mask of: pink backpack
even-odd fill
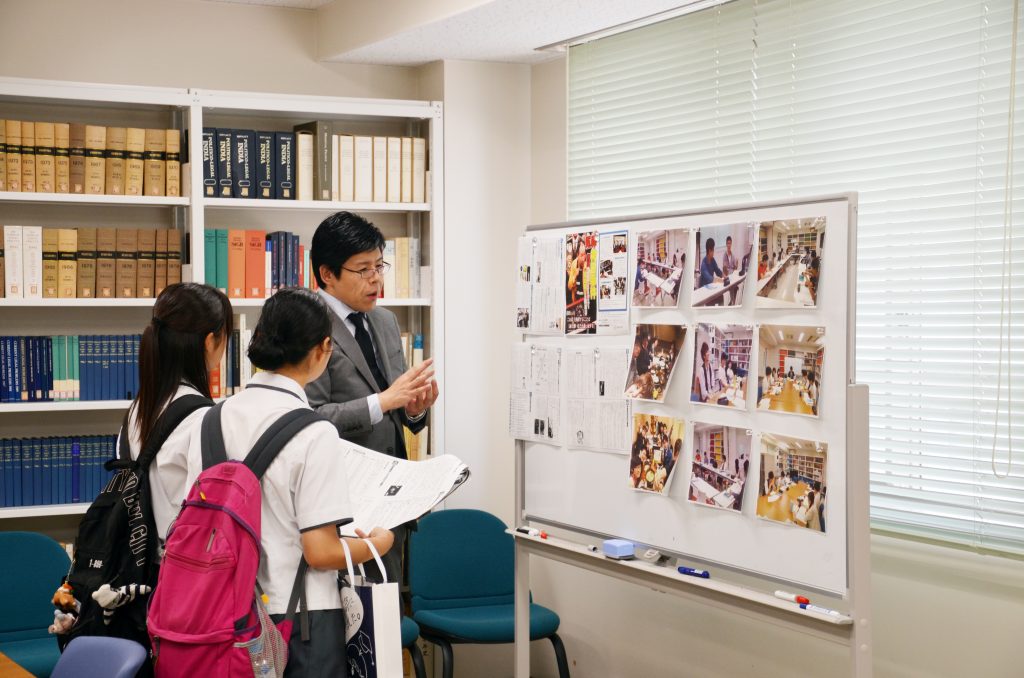
[[[261,552],[261,478],[282,448],[302,429],[324,418],[307,409],[292,410],[281,417],[261,436],[243,462],[228,461],[221,426],[221,402],[204,416],[201,435],[203,467],[168,535],[157,586],[147,615],[156,678],[191,678],[195,676],[281,678],[287,659],[287,650],[297,606],[300,610],[302,640],[309,639],[304,590],[305,562],[302,558],[290,597],[286,618],[277,626],[266,612],[256,578]]]

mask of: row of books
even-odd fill
[[[311,269],[310,253],[297,234],[284,231],[266,232],[259,230],[207,229],[204,233],[204,270],[206,282],[224,292],[231,298],[266,298],[283,287],[297,286],[316,290],[318,286]],[[429,269],[420,266],[419,238],[402,237],[385,241],[383,257],[391,266],[384,276],[381,298],[415,298],[427,293],[421,279],[429,276]]]
[[[311,275],[309,250],[300,243],[299,236],[285,231],[266,232],[259,230],[207,229],[204,233],[204,269],[206,282],[224,292],[231,298],[266,298],[283,287],[302,287],[317,289],[315,277]]]
[[[181,196],[181,132],[176,129],[148,129],[62,123],[0,120],[0,191],[20,192],[126,195],[133,196]]]
[[[154,298],[165,286],[181,281],[181,232],[174,229],[97,228],[89,227],[67,228],[3,225],[3,242],[0,246],[0,278],[4,283],[0,297],[33,299],[50,298]]]
[[[88,401],[134,399],[139,387],[138,357],[141,335],[60,335],[56,336],[0,336],[0,402],[6,403],[84,400]]]
[[[409,137],[360,136],[347,134],[340,129],[340,123],[315,121],[294,127],[294,132],[276,132],[215,128],[204,128],[202,140],[202,181],[204,197],[314,200],[360,202],[422,203],[426,201],[428,179],[425,139]]]
[[[92,435],[86,436],[0,439],[0,506],[7,508],[44,505],[91,502],[114,474],[104,468],[105,462],[116,457],[116,435]]]

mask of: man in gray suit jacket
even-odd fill
[[[305,388],[311,408],[335,424],[342,438],[385,454],[405,459],[404,426],[418,433],[427,424],[427,410],[438,397],[438,386],[433,378],[432,359],[407,370],[402,350],[399,327],[393,312],[376,306],[383,281],[382,276],[390,264],[382,260],[384,237],[375,226],[357,215],[341,211],[325,219],[315,231],[310,254],[312,270],[320,287],[319,292],[332,310],[332,336],[334,349],[325,372]],[[401,557],[406,530],[401,526],[395,529],[395,544],[384,559],[390,581],[398,581],[401,573]]]

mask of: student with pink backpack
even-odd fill
[[[346,674],[345,627],[336,572],[348,566],[337,527],[352,521],[346,469],[336,428],[310,410],[303,387],[324,372],[332,347],[329,311],[321,299],[305,289],[284,289],[266,301],[247,354],[259,369],[245,390],[211,409],[203,419],[201,435],[193,439],[188,460],[189,495],[167,537],[166,552],[148,618],[156,677],[189,676],[341,676]],[[373,558],[367,540],[383,555],[392,547],[393,533],[378,527],[363,539],[346,539],[355,564]],[[300,624],[291,633],[297,613]]]

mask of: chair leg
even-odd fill
[[[438,638],[432,641],[441,648],[442,656],[442,674],[443,678],[453,678],[454,670],[453,666],[454,662],[453,652],[451,644],[446,640]]]
[[[407,648],[409,652],[414,669],[415,678],[426,678],[426,671],[423,656],[417,644],[415,643]]]
[[[557,634],[552,634],[549,638],[553,646],[559,673],[559,678],[570,678],[569,668],[564,646],[561,640]]]

